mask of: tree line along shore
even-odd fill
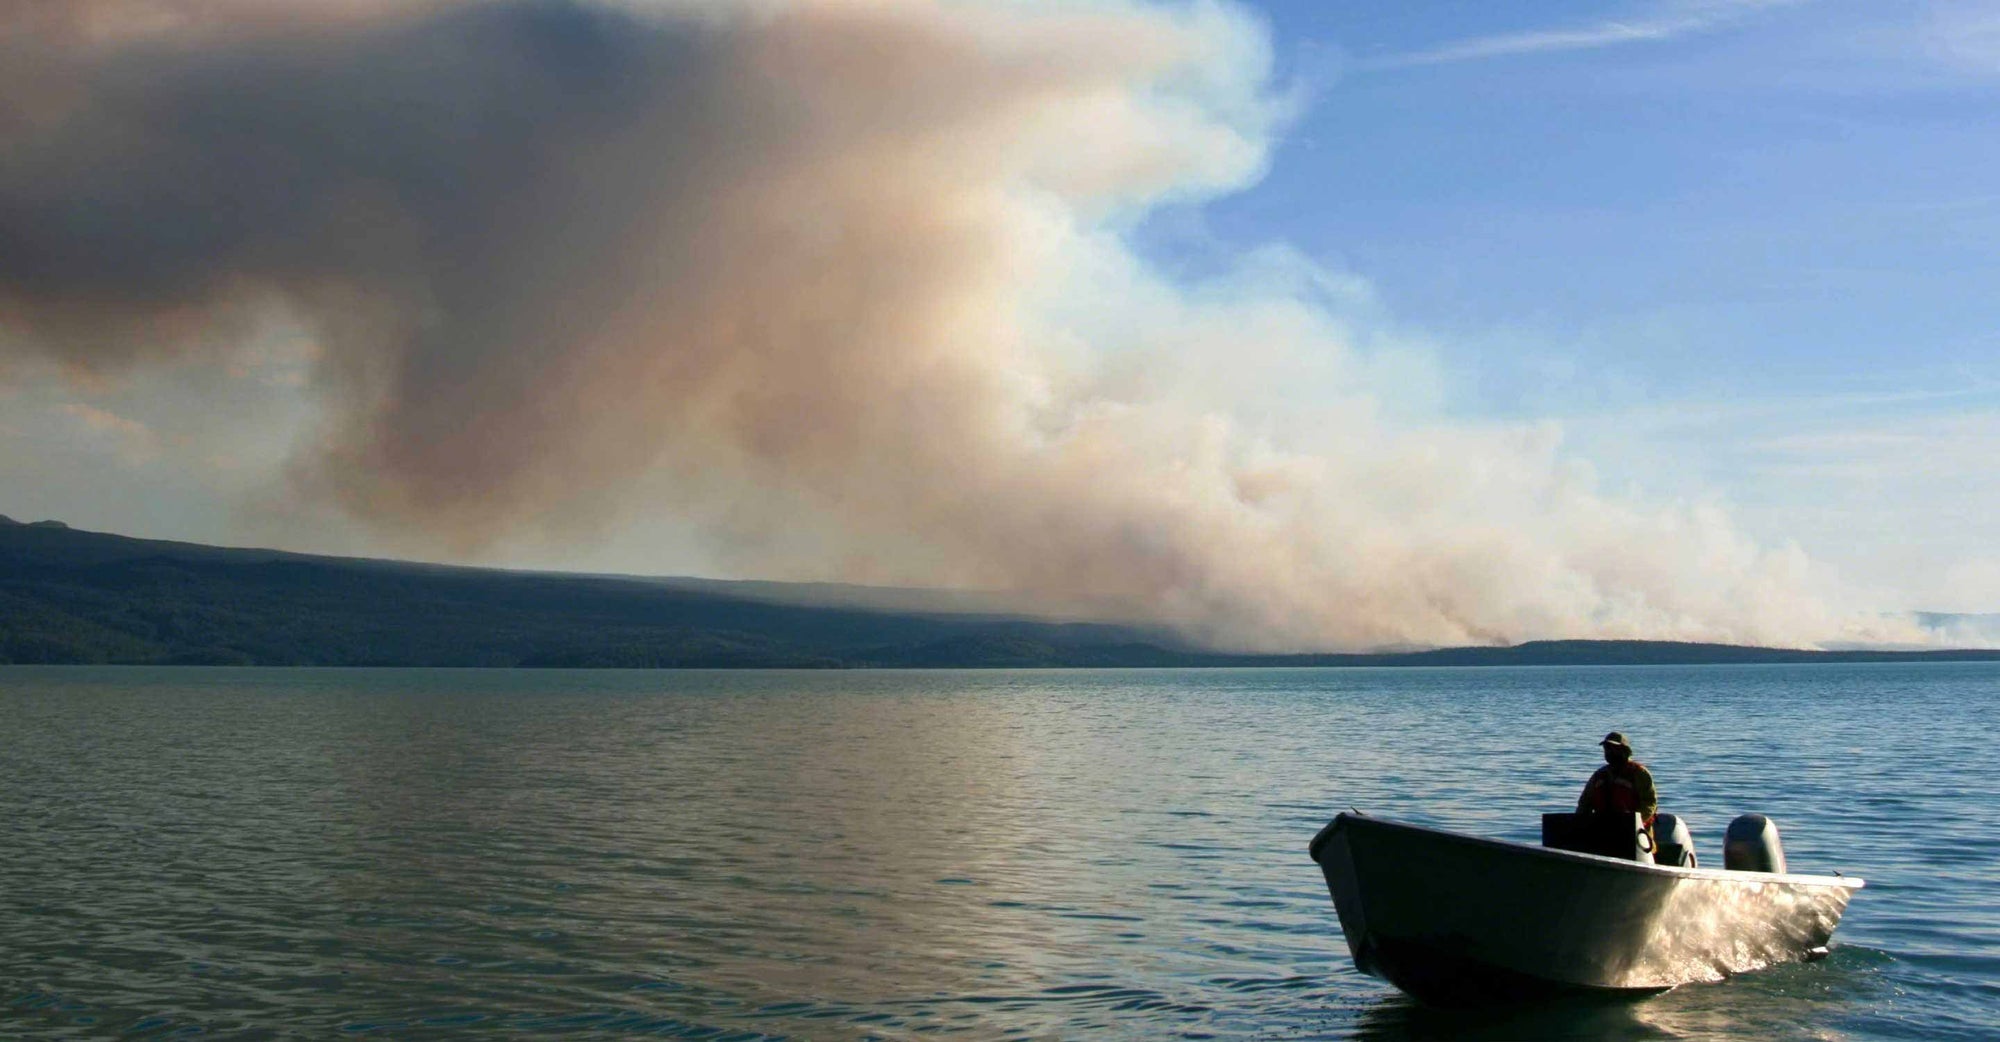
[[[993,610],[950,609],[925,601],[924,595],[859,597],[849,588],[510,571],[207,546],[81,531],[53,521],[23,524],[0,516],[0,664],[46,664],[634,668],[892,668],[1553,665],[2000,659],[1992,650],[1818,651],[1650,641],[1541,641],[1518,645],[1345,654],[1263,655],[1217,653],[1186,646],[1166,631],[1144,627],[1058,621]]]

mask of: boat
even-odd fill
[[[1773,827],[1759,815],[1746,815],[1730,826],[1727,868],[1650,863],[1648,854],[1622,857],[1466,835],[1354,813],[1340,813],[1314,837],[1309,850],[1323,872],[1356,967],[1428,1002],[1463,1005],[1567,992],[1614,994],[1650,993],[1822,955],[1850,899],[1865,883],[1860,878],[1789,874]],[[1752,850],[1748,838],[1769,846]],[[1745,870],[1739,863],[1773,871]]]

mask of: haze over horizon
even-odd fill
[[[1430,4],[1373,16],[1305,3],[579,0],[89,0],[12,7],[0,28],[0,511],[133,535],[527,567],[1002,590],[1055,610],[1157,620],[1214,646],[1279,651],[1631,637],[1786,645],[1954,640],[1890,612],[2000,608],[1994,274],[2000,198],[1981,185],[1999,144],[1980,129],[2000,82],[2000,6],[1706,2],[1538,6],[1533,14]]]

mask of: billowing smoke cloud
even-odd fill
[[[955,4],[939,0],[605,3],[553,0],[429,4],[96,0],[26,5],[0,28],[0,349],[100,377],[179,357],[227,354],[271,321],[308,329],[318,347],[312,381],[323,423],[299,449],[289,481],[384,529],[426,533],[457,554],[584,519],[630,518],[634,485],[658,488],[748,572],[1015,590],[1053,608],[1160,619],[1201,640],[1268,650],[1621,635],[1800,643],[1838,634],[1802,554],[1758,549],[1711,511],[1645,509],[1600,495],[1547,430],[1404,429],[1381,418],[1320,272],[1279,252],[1246,260],[1244,277],[1186,290],[1147,268],[1119,233],[1150,206],[1237,187],[1256,177],[1280,110],[1256,26],[1221,6]],[[1278,416],[1252,371],[1316,374],[1309,406]]]

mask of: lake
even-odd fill
[[[1990,1039],[2000,1035],[2000,769],[1987,761],[2000,717],[2000,663],[1777,666],[1103,671],[713,672],[0,668],[0,1037],[652,1037],[726,1039],[1637,1038]],[[1450,1013],[1427,1010],[1354,970],[1307,841],[1342,808],[1534,842],[1541,811],[1570,809],[1609,729],[1627,733],[1711,865],[1733,815],[1760,810],[1778,821],[1793,870],[1867,877],[1824,960],[1631,1000]]]

